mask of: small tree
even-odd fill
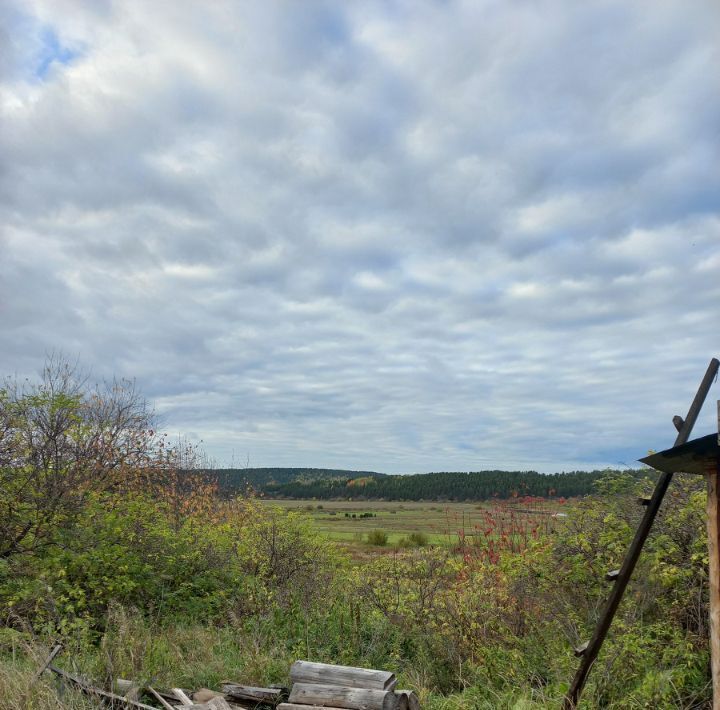
[[[91,387],[77,369],[62,358],[50,358],[45,366],[39,384],[8,379],[0,389],[0,559],[33,552],[53,543],[56,531],[73,523],[89,493],[130,485],[137,475],[146,475],[157,463],[151,417],[145,401],[137,392],[133,383],[125,380]]]

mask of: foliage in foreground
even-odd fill
[[[221,501],[201,478],[188,478],[186,458],[158,447],[142,415],[131,438],[112,436],[118,402],[128,402],[122,388],[103,394],[76,386],[69,397],[66,379],[58,387],[3,391],[0,401],[0,506],[9,513],[0,559],[0,707],[83,708],[85,701],[68,693],[60,698],[48,680],[24,690],[45,644],[60,635],[68,646],[62,662],[108,685],[113,677],[126,676],[160,685],[213,686],[226,676],[257,685],[287,681],[288,666],[297,658],[395,669],[404,685],[417,689],[428,708],[557,707],[577,664],[569,649],[588,636],[607,592],[604,572],[619,565],[641,512],[634,501],[642,482],[619,474],[601,479],[598,494],[573,505],[562,525],[540,529],[518,516],[509,528],[496,526],[459,536],[456,551],[424,545],[380,556],[362,566],[352,566],[302,515],[259,506],[248,500]],[[709,697],[704,500],[701,482],[677,478],[584,696],[587,708],[702,707]]]

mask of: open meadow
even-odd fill
[[[489,540],[503,541],[503,534],[508,545],[517,544],[555,528],[567,504],[562,502],[532,498],[520,498],[512,500],[476,502],[320,501],[277,499],[260,499],[262,505],[302,513],[311,517],[316,527],[321,533],[351,552],[356,559],[379,554],[393,549],[439,545],[456,549],[464,545],[483,545]]]

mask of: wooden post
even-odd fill
[[[582,657],[581,664],[570,686],[563,704],[563,710],[575,710],[591,668],[599,653],[619,605],[663,499],[672,479],[672,473],[663,473],[658,480],[654,492],[617,576],[591,639],[575,652]],[[675,441],[675,447],[687,442],[712,383],[720,368],[720,360],[712,358]],[[673,423],[678,427],[680,417]],[[719,704],[714,710],[720,710]]]
[[[720,462],[716,462],[715,470],[707,474],[707,522],[709,569],[709,598],[711,665],[713,692],[713,706],[714,710],[720,710],[720,497]],[[718,442],[720,445],[720,401],[718,401]]]

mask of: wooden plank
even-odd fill
[[[620,574],[612,588],[592,636],[583,654],[580,666],[574,677],[563,702],[563,710],[572,710],[576,707],[591,668],[598,655],[624,593],[665,494],[672,480],[673,473],[663,473],[657,481],[650,503],[647,507],[620,569]],[[682,428],[675,439],[675,446],[683,444],[688,440],[707,395],[720,366],[720,361],[716,358],[712,358],[689,409]]]
[[[282,699],[283,695],[287,695],[286,689],[280,688],[271,688],[247,686],[227,681],[221,683],[222,692],[232,699],[245,700],[251,701],[254,703],[263,703],[275,705]]]
[[[175,706],[172,705],[163,698],[161,694],[156,691],[153,687],[147,686],[148,692],[162,705],[165,710],[175,710]]]
[[[193,701],[188,697],[182,689],[178,688],[172,688],[171,691],[174,696],[178,699],[183,706],[190,706],[194,705]]]
[[[304,683],[294,683],[288,702],[293,703],[329,707],[345,708],[349,710],[396,710],[397,704],[397,698],[392,691],[373,689]]]
[[[69,673],[52,665],[48,665],[48,669],[76,687],[84,693],[93,696],[109,701],[113,707],[123,707],[132,710],[157,710],[157,708],[115,694],[92,686],[80,678]]]
[[[299,660],[292,664],[290,674],[293,683],[315,683],[360,688],[387,690],[391,690],[398,684],[394,672],[320,663]]]

